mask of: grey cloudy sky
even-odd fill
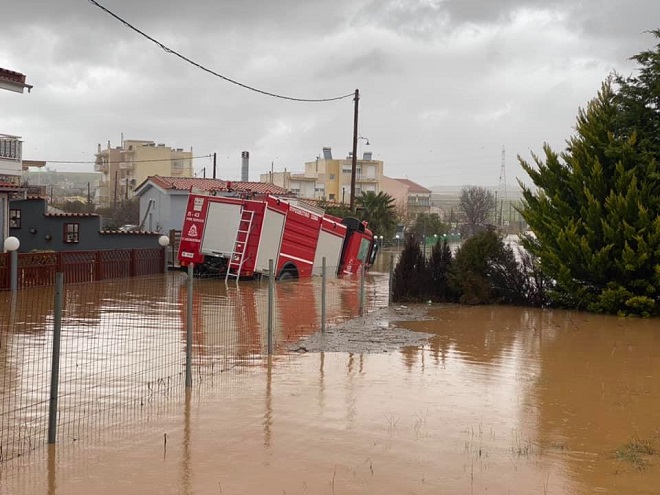
[[[628,57],[653,46],[656,40],[646,31],[660,27],[658,0],[187,0],[98,0],[103,5],[169,47],[227,77],[269,92],[307,99],[331,98],[360,90],[359,133],[369,139],[370,147],[361,139],[359,152],[370,151],[385,164],[386,176],[405,177],[424,185],[498,185],[503,146],[506,150],[506,181],[513,188],[516,178],[526,180],[515,155],[527,158],[546,141],[559,150],[573,131],[577,110],[594,97],[602,81],[614,70],[629,75],[634,68]],[[269,97],[240,88],[189,65],[134,32],[86,0],[20,0],[1,7],[9,20],[0,32],[0,67],[24,73],[34,88],[30,94],[0,93],[0,132],[24,137],[24,159],[93,161],[97,143],[120,145],[120,137],[153,140],[173,147],[192,148],[196,156],[217,152],[219,178],[239,179],[241,150],[251,151],[250,180],[271,169],[300,171],[329,145],[335,157],[345,157],[352,148],[353,98],[325,103],[300,103]],[[92,164],[49,164],[59,170],[90,171]],[[210,166],[209,158],[195,160],[196,171]]]

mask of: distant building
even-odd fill
[[[0,251],[4,250],[4,239],[10,235],[9,228],[11,221],[9,214],[9,200],[14,197],[23,197],[25,192],[21,186],[22,160],[22,142],[18,136],[6,134],[0,134]],[[27,88],[29,92],[33,86],[26,84],[26,76],[20,73],[0,68],[0,89],[21,93]]]
[[[394,178],[390,178],[384,176],[382,180],[383,191],[393,197],[398,210],[402,216],[411,224],[419,213],[432,213],[431,202],[431,197],[432,191],[408,179]]]
[[[133,140],[123,140],[122,145],[112,149],[109,140],[106,149],[102,150],[99,143],[96,155],[95,171],[103,173],[97,191],[96,202],[101,206],[112,206],[122,199],[131,199],[135,194],[135,190],[138,185],[146,181],[148,177],[157,175],[169,177],[193,177],[192,151],[185,151],[180,148],[174,149],[161,144],[157,144],[153,141]]]
[[[260,182],[274,184],[287,190],[292,194],[300,198],[313,199],[324,199],[330,202],[349,204],[350,200],[352,161],[350,154],[344,159],[334,159],[330,148],[325,147],[322,154],[313,161],[305,162],[305,169],[304,173],[278,172],[271,172],[260,175]],[[381,183],[383,175],[383,162],[379,160],[374,160],[371,152],[364,152],[363,157],[356,160],[355,197],[359,196],[362,192],[371,191],[378,193],[382,190]]]
[[[140,217],[143,229],[151,231],[167,232],[181,229],[190,191],[207,192],[219,195],[243,196],[248,197],[254,194],[262,194],[285,195],[287,190],[276,185],[257,182],[227,181],[219,179],[168,177],[158,176],[152,176],[136,187],[135,194],[140,200]]]

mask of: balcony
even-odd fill
[[[15,161],[20,163],[22,159],[22,141],[17,137],[8,135],[0,134],[0,159]]]
[[[133,162],[125,162],[123,161],[119,163],[119,168],[122,170],[132,170],[136,167],[135,166]]]
[[[356,181],[360,183],[378,183],[378,179],[373,177],[369,177],[364,175],[358,174],[356,174]]]

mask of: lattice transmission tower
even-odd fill
[[[507,195],[506,174],[506,160],[505,147],[503,145],[501,155],[501,164],[498,188],[496,195],[496,197],[497,225],[502,226],[503,224],[503,212],[504,202],[508,199]]]

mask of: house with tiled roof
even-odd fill
[[[11,199],[9,206],[9,233],[20,241],[19,252],[29,252],[34,250],[55,251],[94,251],[119,249],[158,248],[159,233],[140,230],[125,232],[102,230],[100,215],[93,213],[69,213],[50,207],[46,199],[40,196],[28,196],[21,199]]]
[[[269,194],[280,196],[286,195],[287,191],[281,187],[271,184],[257,182],[227,181],[220,179],[185,177],[165,177],[156,175],[149,177],[135,188],[135,196],[139,198],[140,208],[140,217],[146,230],[152,230],[165,233],[174,230],[180,230],[187,205],[188,196],[191,191],[199,193],[208,193],[216,195],[246,197]]]
[[[408,179],[398,178],[392,178],[383,176],[381,183],[383,191],[391,196],[395,199],[395,203],[400,213],[412,223],[419,213],[431,213],[431,197],[432,191]]]

